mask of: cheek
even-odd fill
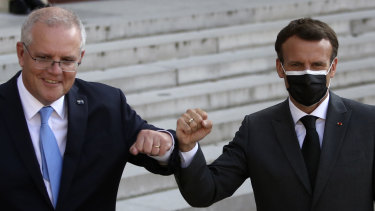
[[[64,80],[63,91],[65,95],[70,89],[74,83],[75,79],[75,74],[76,76],[75,72],[74,74],[69,73],[72,75],[69,75],[65,76]]]
[[[24,63],[23,59],[19,59],[19,64],[22,69],[24,67]]]
[[[282,78],[284,79],[285,86],[288,90],[289,86],[289,85],[286,77]]]
[[[30,90],[34,90],[39,86],[38,83],[38,76],[39,72],[34,70],[30,68],[26,68],[29,66],[27,65],[25,65],[24,68],[22,68],[23,81],[25,85],[26,88],[30,91]]]
[[[329,73],[326,77],[326,86],[329,87],[330,85],[330,81],[332,77],[331,77]]]

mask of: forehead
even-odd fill
[[[304,40],[296,36],[292,36],[285,41],[282,45],[283,58],[286,61],[329,61],[331,56],[332,50],[332,46],[328,39],[324,39],[317,41]]]
[[[38,22],[34,24],[34,25],[31,31],[32,36],[32,40],[31,44],[33,47],[33,49],[38,49],[42,51],[52,51],[50,52],[59,51],[64,51],[66,52],[79,50],[81,41],[80,33],[78,28],[74,26],[68,26],[60,24],[59,25],[49,26],[43,23]]]

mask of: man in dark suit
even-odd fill
[[[251,179],[257,210],[262,211],[331,211],[335,210],[346,211],[374,211],[373,204],[375,193],[375,107],[342,98],[329,91],[330,81],[336,73],[338,42],[335,32],[326,24],[320,21],[307,18],[292,21],[278,34],[275,46],[277,54],[276,67],[279,77],[284,79],[290,97],[286,101],[263,110],[246,116],[233,140],[223,148],[223,153],[212,164],[206,165],[205,159],[197,142],[210,132],[212,125],[205,112],[199,109],[188,110],[178,121],[177,132],[182,159],[182,168],[175,174],[182,196],[193,206],[206,206],[232,195],[235,191],[247,178]]]
[[[32,10],[45,7],[50,5],[48,3],[46,4],[40,0],[9,0],[9,12],[14,14],[23,15],[29,14]]]
[[[154,173],[165,175],[172,174],[175,168],[174,161],[177,154],[173,150],[173,132],[162,130],[148,124],[127,104],[126,99],[121,90],[98,83],[91,83],[75,78],[77,69],[84,55],[85,33],[83,25],[77,16],[71,12],[60,8],[50,7],[34,11],[29,15],[22,28],[21,41],[17,43],[17,53],[22,70],[7,82],[0,86],[0,210],[64,210],[68,211],[79,210],[115,210],[117,191],[124,167],[127,161],[145,168]]]

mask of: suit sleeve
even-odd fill
[[[248,133],[246,119],[245,119],[235,137],[228,145],[224,146],[222,155],[220,155],[211,165],[206,165],[206,160],[200,148],[198,150],[190,165],[186,168],[181,168],[175,173],[175,177],[181,192],[186,201],[192,206],[197,207],[206,207],[224,198],[231,196],[249,176],[245,150],[248,137]]]
[[[162,130],[150,124],[149,124],[138,115],[135,110],[133,110],[127,102],[125,97],[121,90],[119,90],[120,94],[121,102],[122,122],[124,130],[124,134],[126,141],[127,151],[136,140],[137,136],[140,131],[144,129],[157,130]],[[175,147],[173,151],[169,160],[168,165],[160,165],[158,161],[148,156],[143,154],[138,154],[136,157],[129,153],[129,159],[128,161],[135,165],[144,167],[149,171],[153,173],[164,175],[168,175],[173,174],[176,168],[179,164],[178,159],[178,147],[176,142]],[[174,130],[167,130],[171,133],[175,140],[177,140]]]

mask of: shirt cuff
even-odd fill
[[[193,149],[187,152],[183,152],[179,151],[180,156],[181,160],[181,167],[183,168],[187,168],[191,163],[195,155],[198,150],[198,144],[196,143]]]
[[[162,156],[151,156],[150,154],[150,157],[158,161],[160,165],[167,165],[170,157],[174,149],[174,143],[175,141],[173,136],[169,131],[165,130],[158,130],[158,132],[162,132],[167,133],[171,136],[172,140],[172,145],[170,149]]]

